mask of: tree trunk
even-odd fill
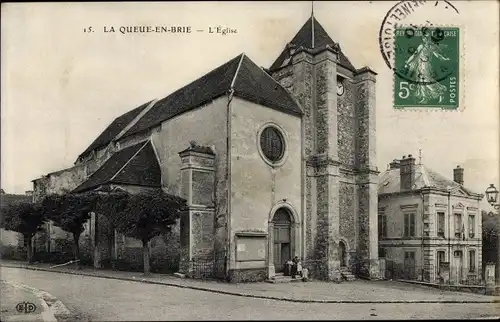
[[[144,275],[149,275],[150,273],[150,264],[149,251],[148,240],[143,239],[142,241],[143,245],[143,251],[144,271]]]
[[[73,246],[73,250],[74,260],[78,260],[79,260],[80,258],[79,243],[80,233],[73,233],[73,242],[74,240]],[[80,269],[80,262],[78,261],[77,264],[77,268]]]
[[[28,235],[27,237],[26,235],[27,241],[27,260],[29,264],[32,264],[33,262],[33,246],[32,244],[33,236]]]
[[[100,244],[99,235],[100,231],[98,214],[97,213],[93,213],[92,217],[94,218],[93,222],[94,228],[94,238],[93,242],[94,258],[94,268],[98,269],[101,265],[101,260],[99,244]]]

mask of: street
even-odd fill
[[[248,298],[173,287],[84,276],[71,275],[48,272],[2,267],[1,274],[3,280],[28,285],[50,293],[62,301],[73,314],[68,320],[86,321],[119,320],[241,320],[274,319],[278,320],[299,319],[461,319],[499,316],[500,303],[445,304],[441,303],[411,304],[338,304],[296,303]]]

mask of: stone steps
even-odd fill
[[[342,267],[341,266],[340,271],[342,278],[348,281],[352,281],[356,280],[356,278],[354,274],[346,267]]]
[[[281,274],[278,274],[266,280],[266,282],[271,283],[286,283],[297,282],[302,281],[302,277],[298,276],[294,279],[290,276],[285,276]]]

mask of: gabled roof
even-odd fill
[[[270,70],[275,70],[287,65],[290,61],[291,55],[289,45],[294,46],[296,50],[302,47],[309,49],[317,49],[324,48],[328,45],[333,48],[337,47],[339,50],[339,64],[344,67],[354,72],[356,69],[342,51],[338,43],[334,42],[318,21],[312,15],[285,48],[275,62],[271,65]]]
[[[261,68],[254,63],[243,53],[201,77],[160,100],[134,125],[125,133],[124,137],[134,134],[158,125],[167,120],[181,114],[203,105],[227,93],[232,89],[235,96],[272,108],[295,115],[302,115],[301,109],[287,91],[273,79]]]
[[[130,122],[143,110],[147,107],[150,102],[148,102],[116,118],[92,143],[85,151],[80,154],[79,158],[89,153],[94,150],[104,146],[110,143]]]
[[[109,183],[157,187],[161,187],[161,170],[152,144],[149,140],[123,149],[115,153],[94,173],[84,182],[72,192],[81,192]]]
[[[419,165],[415,165],[415,181],[412,190],[418,190],[427,187],[432,187],[438,189],[447,191],[449,186],[451,189],[451,193],[466,196],[477,195],[475,193],[456,182],[447,178],[427,167],[421,164]],[[387,194],[401,192],[400,183],[400,169],[389,169],[380,175],[378,194]]]

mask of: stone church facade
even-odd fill
[[[181,196],[189,203],[179,222],[179,237],[174,241],[180,245],[180,272],[189,274],[196,260],[213,261],[215,271],[233,281],[258,280],[269,278],[282,271],[284,261],[297,256],[321,279],[340,280],[342,266],[356,274],[372,278],[378,278],[377,189],[378,185],[375,149],[375,93],[376,73],[366,67],[357,70],[315,18],[311,17],[288,44],[268,70],[260,68],[243,53],[165,98],[146,103],[114,120],[78,158],[73,167],[34,180],[35,199],[48,194],[119,188],[133,193],[147,189],[159,189]],[[116,256],[118,244],[108,243],[111,256]]]

